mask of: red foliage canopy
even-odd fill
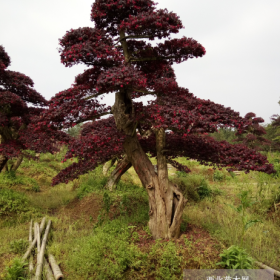
[[[28,149],[38,152],[44,152],[57,150],[54,145],[58,140],[56,139],[63,138],[66,142],[68,136],[62,132],[51,131],[50,129],[36,130],[34,126],[38,121],[39,115],[43,110],[43,106],[47,106],[48,103],[43,96],[33,89],[33,81],[25,75],[14,71],[10,71],[6,69],[10,64],[10,58],[1,45],[0,47],[0,129],[0,154],[2,157],[9,158],[16,157],[25,150]],[[1,169],[3,164],[0,163]]]
[[[256,117],[255,113],[250,112],[245,115],[245,119],[250,120],[250,122],[244,127],[242,131],[237,132],[237,138],[233,140],[233,141],[242,143],[250,148],[253,148],[259,150],[265,145],[267,145],[271,144],[271,141],[262,136],[266,134],[266,129],[259,124],[264,122],[263,118],[257,117]]]
[[[50,110],[41,120],[47,124],[59,127],[68,127],[77,123],[92,121],[84,127],[81,138],[71,143],[66,158],[77,157],[78,161],[63,171],[54,179],[54,183],[62,182],[76,177],[94,168],[99,164],[112,158],[123,154],[122,143],[125,137],[124,131],[118,131],[113,116],[106,119],[100,119],[101,115],[112,114],[111,108],[100,104],[98,97],[103,94],[117,92],[125,93],[127,97],[125,116],[130,118],[131,123],[136,124],[135,128],[142,146],[145,151],[155,155],[155,140],[153,131],[159,128],[164,128],[166,132],[167,149],[165,153],[169,161],[179,168],[189,170],[172,160],[180,155],[200,160],[204,164],[211,163],[240,170],[255,170],[270,173],[274,170],[264,156],[243,145],[231,145],[226,142],[219,142],[205,135],[215,131],[220,127],[236,127],[239,133],[245,132],[248,127],[253,127],[261,121],[255,118],[243,118],[236,112],[231,109],[207,100],[203,100],[196,97],[186,89],[178,86],[172,65],[196,57],[202,57],[205,53],[204,47],[192,38],[171,39],[170,35],[177,33],[183,26],[177,15],[166,10],[157,10],[154,2],[150,0],[96,0],[92,7],[91,18],[95,25],[95,28],[79,28],[75,30],[70,30],[60,41],[60,50],[61,60],[64,65],[69,67],[80,62],[91,67],[83,73],[77,76],[73,87],[56,95],[51,101]],[[145,95],[150,95],[156,97],[147,106],[134,100]],[[146,40],[163,39],[166,41],[152,44]]]

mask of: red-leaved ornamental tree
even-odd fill
[[[7,171],[7,162],[9,158],[17,158],[17,161],[9,169],[15,171],[21,163],[23,156],[32,157],[24,150],[32,150],[38,152],[56,151],[55,145],[59,139],[65,142],[69,137],[66,133],[59,131],[53,131],[49,128],[38,129],[34,126],[40,119],[39,115],[48,103],[37,91],[33,89],[33,81],[25,75],[18,72],[7,70],[7,68],[10,64],[10,58],[1,45],[0,48],[0,173],[5,167]]]
[[[242,143],[250,148],[257,149],[255,150],[260,150],[265,146],[271,144],[271,141],[270,141],[263,136],[267,133],[264,127],[259,124],[264,122],[263,118],[256,117],[255,113],[250,112],[245,115],[245,119],[250,120],[250,121],[246,127],[244,127],[242,132],[237,132],[237,138],[232,141],[237,142],[238,142]]]
[[[238,113],[208,100],[202,100],[196,97],[186,89],[178,86],[172,66],[173,63],[180,63],[194,57],[202,57],[205,53],[204,47],[192,38],[171,39],[170,35],[179,31],[184,26],[177,15],[166,10],[157,10],[154,2],[150,0],[97,0],[92,6],[91,18],[95,25],[94,28],[85,27],[69,31],[60,41],[61,62],[69,67],[82,62],[89,67],[83,74],[77,76],[73,87],[59,93],[51,100],[48,113],[42,116],[42,124],[49,125],[53,128],[66,128],[81,122],[92,121],[85,124],[80,137],[71,143],[66,158],[77,157],[78,161],[59,173],[54,179],[54,184],[72,179],[115,157],[123,157],[116,169],[115,175],[121,174],[132,164],[149,196],[149,226],[154,238],[167,238],[178,237],[182,215],[186,201],[179,188],[168,180],[167,161],[182,170],[189,171],[187,167],[177,163],[174,159],[179,156],[183,156],[197,159],[204,164],[214,163],[221,167],[226,166],[230,169],[262,171],[268,173],[273,172],[273,167],[267,161],[266,157],[242,145],[231,145],[225,141],[219,142],[206,135],[215,131],[220,127],[234,127],[241,131],[253,122],[251,120],[240,117]],[[112,108],[99,104],[98,97],[104,94],[115,94],[115,103]],[[155,99],[145,106],[136,99],[147,94]],[[148,152],[157,158],[157,172],[146,154]],[[162,43],[149,44],[149,40],[164,39]],[[106,114],[112,114],[109,118],[99,119]]]

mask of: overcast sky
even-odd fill
[[[243,116],[248,112],[254,112],[268,123],[271,115],[280,113],[278,102],[280,98],[280,0],[237,0],[233,1],[217,0],[157,0],[159,8],[165,8],[178,14],[185,27],[176,37],[186,36],[194,38],[206,48],[206,55],[202,58],[194,59],[174,66],[179,85],[187,88],[201,99],[209,99],[238,111]],[[75,66],[67,69],[60,62],[58,51],[58,39],[62,37],[68,29],[94,25],[90,20],[90,11],[93,0],[0,0],[0,41],[11,58],[12,64],[8,69],[21,72],[33,79],[35,85],[35,89],[48,99],[59,91],[69,88],[73,82],[76,75],[83,72],[84,66]],[[111,105],[114,101],[114,96],[110,95],[111,100],[107,100]]]

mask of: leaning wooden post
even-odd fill
[[[32,243],[32,229],[33,225],[32,227],[33,222],[31,218],[31,220],[29,230],[29,245],[33,244]],[[34,268],[33,263],[33,256],[34,255],[30,254],[29,263],[29,270],[30,272],[33,271]],[[35,239],[35,236],[34,237]]]
[[[63,275],[58,265],[57,264],[53,255],[49,254],[49,262],[51,266],[55,279],[58,280],[64,277],[63,276]]]
[[[40,249],[40,252],[37,259],[37,264],[35,276],[34,280],[40,280],[41,278],[42,271],[44,259],[44,254],[45,252],[47,239],[48,235],[51,225],[51,220],[49,220],[49,221],[46,228],[44,236],[42,241],[42,245]]]
[[[31,245],[28,248],[26,252],[22,258],[22,260],[27,260],[27,259],[31,253],[32,249],[33,249],[37,242],[37,238],[35,235]],[[46,218],[44,217],[41,222],[40,227],[40,234],[41,234],[45,226]]]

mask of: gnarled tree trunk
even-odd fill
[[[116,167],[112,172],[105,187],[106,188],[107,188],[111,191],[112,191],[119,181],[121,177],[132,165],[128,159],[128,157],[126,156],[121,160],[119,161]]]
[[[155,172],[154,167],[140,145],[136,135],[132,136],[127,136],[124,146],[127,155],[139,177],[142,183],[147,189],[149,197],[149,214],[150,218],[149,223],[149,227],[154,238],[178,238],[180,231],[180,227],[184,208],[186,201],[181,191],[168,180],[168,175],[166,159],[163,153],[163,151],[165,144],[165,131],[161,129],[156,132],[157,140],[158,173],[157,175]]]
[[[134,121],[134,111],[129,92],[124,91],[116,92],[116,98],[114,106],[112,108],[117,128],[122,131],[127,135],[124,144],[124,149],[128,158],[139,177],[144,187],[147,189],[149,198],[149,214],[150,218],[149,223],[149,227],[154,238],[177,238],[180,233],[180,226],[184,207],[186,202],[181,191],[168,180],[168,175],[166,157],[164,156],[165,140],[165,132],[163,128],[156,131],[157,152],[158,164],[158,173],[156,173],[154,167],[148,157],[143,150],[138,140],[136,133],[136,124]]]
[[[165,131],[162,129],[156,132],[157,140],[157,144],[158,170],[158,174],[155,173],[154,167],[140,145],[136,135],[132,136],[127,136],[124,146],[127,155],[139,177],[142,183],[147,189],[149,197],[149,214],[150,218],[149,223],[149,227],[154,238],[178,238],[180,231],[180,227],[183,211],[186,201],[181,191],[168,180],[168,175],[166,159],[163,154],[163,150],[165,143]]]

